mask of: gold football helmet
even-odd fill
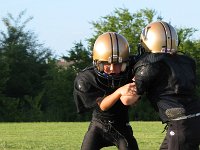
[[[125,84],[128,80],[128,76],[130,72],[130,69],[126,69],[129,64],[129,45],[126,39],[121,35],[117,33],[113,32],[106,32],[98,37],[95,42],[94,44],[93,53],[93,63],[95,67],[95,72],[96,72],[98,76],[97,80],[102,84],[108,87],[114,88],[119,87]],[[121,72],[118,74],[106,74],[104,71],[104,65],[107,64],[112,64],[110,63],[114,64],[118,63],[121,64]]]
[[[163,21],[157,21],[152,23],[151,23],[144,28],[141,34],[140,38],[140,42],[141,44],[144,48],[146,52],[159,53],[175,53],[177,52],[178,42],[178,38],[177,33],[173,26]]]
[[[93,50],[93,60],[94,64],[98,69],[98,70],[102,72],[104,63],[110,63],[108,64],[115,63],[122,63],[122,67],[121,69],[122,73],[126,69],[129,57],[129,45],[126,39],[121,35],[117,33],[113,32],[107,32],[99,36],[95,42]]]

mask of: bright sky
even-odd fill
[[[199,18],[200,14],[200,0],[0,0],[0,18],[5,17],[9,12],[16,18],[19,13],[24,10],[27,10],[24,20],[31,16],[33,17],[33,20],[27,24],[27,29],[32,30],[38,37],[40,43],[44,43],[46,47],[50,47],[57,56],[66,55],[68,50],[69,50],[74,46],[74,42],[82,41],[85,45],[85,39],[92,37],[93,30],[90,21],[97,21],[103,16],[113,13],[115,8],[127,8],[131,13],[135,13],[135,12],[145,8],[154,9],[156,10],[158,14],[165,18],[163,19],[168,22],[170,21],[172,25],[180,27],[193,27],[200,30],[200,22]],[[195,33],[195,38],[200,39],[200,31]],[[3,26],[2,21],[0,21],[0,30],[6,30]]]

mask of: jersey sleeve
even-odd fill
[[[80,74],[80,75],[77,76],[74,82],[74,89],[73,93],[75,102],[76,104],[78,114],[89,110],[97,105],[97,102],[96,102],[99,97],[103,97],[104,95],[104,91],[103,91],[96,86],[95,83],[92,82],[92,80],[89,80],[88,77],[86,77]]]
[[[138,95],[142,95],[146,92],[148,92],[148,90],[153,82],[156,78],[158,73],[159,73],[159,65],[155,63],[153,64],[148,64],[142,65],[136,68],[135,69],[135,80],[137,91],[137,93]]]

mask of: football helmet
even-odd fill
[[[142,46],[143,46],[146,52],[159,53],[175,53],[177,52],[178,44],[178,38],[177,33],[174,27],[170,25],[170,24],[163,21],[155,21],[157,22],[153,22],[146,26],[143,30],[140,37],[140,42]]]
[[[106,32],[98,37],[95,42],[94,44],[93,53],[93,63],[96,69],[96,72],[100,78],[99,77],[100,80],[99,81],[105,85],[112,87],[121,86],[121,85],[123,81],[122,80],[126,79],[127,81],[127,67],[129,63],[129,45],[125,37],[115,32]],[[107,64],[117,64],[115,63],[120,63],[121,65],[121,73],[119,74],[112,74],[110,75],[105,73],[104,70],[104,65]]]

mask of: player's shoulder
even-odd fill
[[[89,79],[94,78],[94,66],[87,66],[87,67],[83,69],[77,73],[76,80],[81,80],[79,79],[84,80],[91,80]]]
[[[79,71],[78,75],[80,76],[81,75],[90,74],[94,72],[94,66],[87,66],[87,67]]]
[[[86,92],[90,91],[92,86],[96,86],[94,68],[92,65],[91,67],[87,67],[80,71],[77,75],[75,79],[74,86],[75,84],[76,89],[80,90],[78,91]]]
[[[82,70],[80,71],[83,72],[90,72],[94,71],[95,67],[93,66],[88,66]]]

